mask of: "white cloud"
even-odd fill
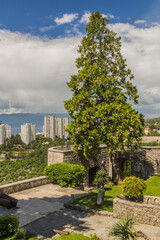
[[[137,87],[139,91],[140,98],[140,103],[138,107],[140,111],[145,112],[146,116],[151,114],[156,114],[158,110],[160,116],[160,56],[160,25],[153,26],[146,28],[138,28],[130,24],[113,24],[115,25],[110,25],[111,29],[116,32],[122,37],[122,52],[127,61],[128,66],[129,66],[134,74],[135,78],[134,83]]]
[[[142,24],[146,23],[146,20],[138,20],[134,21],[134,24]]]
[[[74,20],[78,18],[78,13],[74,13],[76,14],[63,14],[62,18],[57,18],[59,17],[55,18],[55,21],[57,25],[61,25],[67,23],[73,22]]]
[[[115,18],[114,15],[107,13],[109,14],[102,14],[102,16],[107,18],[111,19]]]
[[[40,30],[40,32],[45,32],[55,29],[55,26],[54,25],[50,25],[50,26],[41,27]]]
[[[71,30],[77,32],[78,37],[51,39],[43,39],[30,35],[26,35],[15,32],[16,33],[5,30],[0,30],[0,79],[1,83],[0,92],[0,112],[4,110],[10,112],[64,112],[63,101],[71,96],[69,89],[65,83],[70,80],[71,75],[76,73],[75,60],[77,56],[77,47],[80,42],[82,36],[78,30],[77,25],[74,25]],[[160,115],[160,43],[160,23],[146,28],[139,28],[134,25],[118,23],[107,26],[122,37],[122,54],[127,60],[127,64],[134,74],[135,78],[133,83],[137,86],[140,97],[140,102],[136,108],[147,116],[155,116]],[[70,34],[70,28],[67,33]]]
[[[80,23],[88,24],[87,23],[89,22],[89,18],[91,14],[91,12],[87,11],[83,14],[83,15],[80,21]]]
[[[76,72],[75,59],[77,56],[77,47],[80,42],[79,37],[58,39],[43,39],[29,35],[19,34],[21,33],[15,33],[5,30],[0,30],[0,79],[1,83],[0,94],[0,112],[12,112],[14,109],[14,112],[65,112],[63,101],[70,97],[70,92],[66,82],[70,80],[70,76]]]

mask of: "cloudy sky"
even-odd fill
[[[0,113],[19,113],[23,112],[38,113],[52,112],[57,113],[61,113],[65,112],[63,102],[72,96],[66,84],[70,79],[71,75],[76,73],[75,60],[77,56],[77,47],[81,39],[85,34],[85,26],[88,21],[88,17],[91,12],[97,11],[108,16],[110,20],[108,27],[122,37],[122,52],[135,77],[134,82],[138,89],[140,98],[139,105],[135,107],[147,117],[155,117],[160,116],[160,0],[136,0],[132,1],[124,0],[82,0],[80,1],[70,0],[0,0]]]

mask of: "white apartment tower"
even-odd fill
[[[25,123],[27,124],[21,125],[21,135],[20,133],[22,141],[26,144],[28,144],[32,141],[36,139],[36,124],[33,125],[29,123]]]
[[[6,138],[10,138],[11,136],[11,126],[10,126],[6,124],[0,124],[0,146],[2,143],[3,145]]]
[[[60,138],[64,138],[65,136],[65,138],[69,137],[69,135],[65,130],[67,126],[69,123],[69,119],[67,118],[57,118],[54,116],[45,116],[44,119],[44,124],[43,129],[44,133],[44,137],[48,137],[53,139],[51,140],[55,140],[55,138],[56,136]]]
[[[56,136],[62,139],[63,137],[63,119],[61,118],[56,118]]]
[[[56,134],[56,120],[55,116],[45,116],[44,119],[44,137],[51,138],[53,140],[55,140]]]
[[[69,136],[69,134],[66,130],[65,132],[67,126],[69,125],[69,118],[63,118],[63,130],[64,138],[68,138]]]

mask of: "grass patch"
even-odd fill
[[[154,176],[152,177],[146,181],[147,188],[145,192],[144,191],[144,195],[159,196],[160,196],[160,177],[156,176]]]
[[[34,237],[26,237],[25,240],[40,240],[38,238],[34,238]],[[8,237],[3,239],[3,240],[14,240],[16,235],[12,236],[12,237]],[[23,238],[22,239],[23,239]],[[1,239],[2,240],[2,239]]]
[[[122,194],[121,186],[117,185],[116,185],[111,188],[109,188],[105,187],[105,194],[104,201],[103,205],[97,205],[97,197],[98,191],[94,191],[87,196],[85,196],[81,198],[74,201],[75,204],[84,205],[90,207],[94,209],[99,209],[97,210],[113,212],[113,200],[116,198],[117,194]]]
[[[52,239],[53,240],[76,240],[74,239],[79,240],[89,240],[90,238],[83,235],[84,234],[71,233],[73,232],[69,233],[69,235],[67,235],[63,234],[57,237]]]

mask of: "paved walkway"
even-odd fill
[[[22,227],[34,234],[41,236],[46,239],[50,238],[54,236],[53,229],[58,229],[78,232],[83,233],[88,236],[92,233],[97,233],[98,236],[108,240],[113,238],[108,237],[108,231],[112,226],[118,220],[111,217],[93,215],[73,210],[65,209],[63,206],[64,202],[68,201],[72,193],[77,197],[78,197],[88,193],[86,192],[69,188],[62,188],[57,185],[49,184],[42,186],[38,187],[12,194],[11,195],[19,200],[17,209],[7,210],[0,206],[0,215],[9,212],[19,217],[20,223],[20,227]],[[134,227],[143,232],[152,240],[160,240],[160,228],[148,225],[139,224]]]

